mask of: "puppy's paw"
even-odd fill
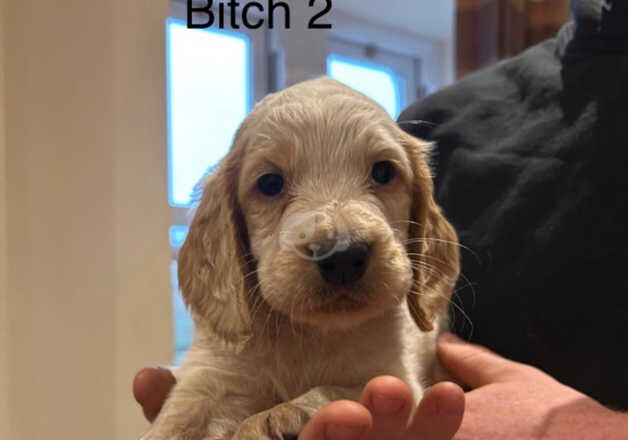
[[[306,411],[290,403],[285,403],[276,406],[270,410],[258,413],[244,420],[231,440],[283,440],[295,438],[309,419],[309,416]]]
[[[140,440],[205,440],[206,434],[202,432],[195,431],[177,430],[160,430],[150,429],[145,435],[140,438]],[[219,438],[220,437],[214,437],[212,440]]]

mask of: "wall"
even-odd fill
[[[325,75],[326,71],[327,43],[327,32],[323,30],[313,30],[307,29],[307,24],[312,15],[305,2],[298,3],[294,2],[291,6],[291,29],[277,28],[277,42],[272,46],[281,47],[280,51],[283,62],[281,63],[278,88],[287,87],[302,81]]]
[[[8,332],[7,296],[6,245],[6,169],[5,165],[6,151],[6,145],[4,124],[5,120],[4,79],[4,71],[5,67],[4,56],[5,33],[4,18],[5,0],[0,0],[0,439],[9,439],[9,396],[8,391],[10,371],[9,373],[8,348],[9,339]]]
[[[114,21],[117,25],[114,50],[115,82],[111,85],[115,91],[114,144],[116,148],[114,156],[114,255],[117,293],[115,306],[116,352],[115,379],[116,439],[129,439],[129,434],[144,425],[137,406],[130,395],[130,385],[134,374],[139,368],[156,363],[164,365],[171,363],[173,355],[170,274],[170,249],[168,241],[168,229],[170,222],[170,209],[167,202],[167,164],[165,74],[165,23],[169,6],[167,0],[117,0]]]
[[[129,391],[134,372],[146,364],[168,362],[172,351],[170,318],[168,227],[169,211],[166,201],[166,169],[164,23],[169,3],[150,0],[102,0],[87,7],[80,0],[44,0],[37,2],[3,2],[4,81],[3,119],[6,131],[2,175],[7,205],[0,205],[0,223],[6,214],[6,233],[1,246],[9,257],[6,281],[0,278],[7,320],[0,320],[3,353],[8,355],[8,366],[0,364],[1,372],[10,371],[6,399],[11,402],[11,421],[6,436],[12,440],[87,438],[95,440],[137,438],[146,425]]]

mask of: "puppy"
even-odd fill
[[[191,309],[196,329],[194,342],[178,375],[178,382],[144,440],[202,440],[232,436],[236,440],[282,439],[283,434],[297,434],[310,416],[328,402],[339,399],[357,400],[364,385],[373,377],[384,374],[399,377],[409,385],[417,401],[425,387],[439,378],[434,346],[459,269],[456,233],[434,203],[431,175],[426,159],[430,146],[404,133],[378,104],[335,81],[323,78],[302,83],[264,98],[238,129],[230,152],[204,183],[204,193],[179,256],[179,279],[183,297]]]

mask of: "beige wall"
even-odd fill
[[[4,6],[5,0],[0,0],[0,439],[9,439],[9,431],[8,380],[9,376],[8,365],[8,347],[7,294],[6,249],[6,170],[5,166],[6,148],[4,124],[5,117],[4,94],[4,41]]]
[[[115,378],[116,439],[129,439],[129,433],[145,426],[139,415],[138,405],[130,398],[130,381],[138,368],[151,364],[169,364],[173,359],[172,318],[170,286],[170,250],[168,242],[168,231],[171,215],[167,200],[165,33],[165,22],[169,9],[168,0],[117,0],[115,21],[114,67],[114,144],[116,148],[114,158],[114,254],[117,294],[115,308],[116,351]]]
[[[133,373],[144,364],[168,362],[172,354],[167,233],[169,214],[166,196],[166,168],[164,22],[168,9],[167,0],[101,0],[87,4],[79,0],[2,1],[4,16],[2,36],[4,55],[0,116],[7,135],[0,138],[0,248],[9,258],[5,265],[0,252],[0,309],[9,319],[0,319],[0,347],[8,362],[0,360],[0,377],[8,376],[8,391],[0,394],[12,403],[10,408],[0,406],[0,426],[10,427],[0,436],[13,440],[89,438],[95,440],[136,438],[145,425],[129,391]]]

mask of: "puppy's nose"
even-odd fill
[[[333,250],[335,243],[321,243],[318,253],[320,255],[325,255],[331,251],[332,253],[327,257],[318,262],[319,271],[324,280],[331,284],[338,285],[343,285],[352,283],[360,279],[366,271],[367,267],[369,251],[369,245],[365,242],[352,242],[346,250],[338,251]]]

